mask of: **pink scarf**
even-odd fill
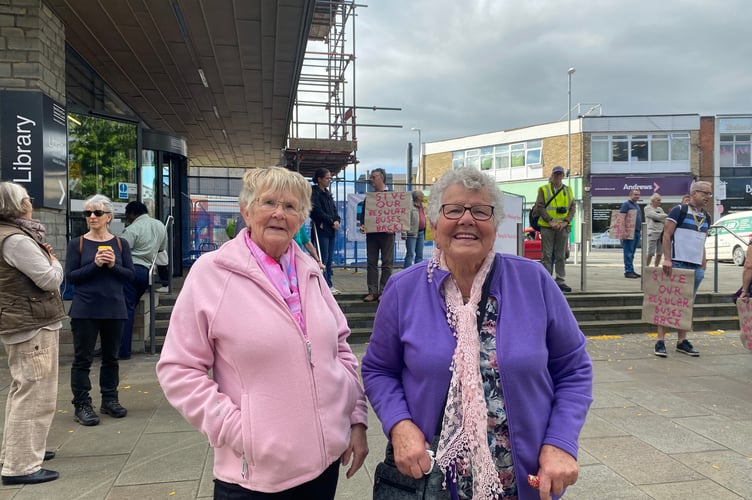
[[[308,341],[302,309],[296,272],[294,242],[290,244],[287,251],[280,258],[279,263],[264,252],[250,237],[250,232],[246,232],[245,239],[247,245],[263,272],[278,292],[287,305],[295,319],[303,331],[303,335]]]
[[[487,410],[479,363],[480,351],[479,333],[477,327],[478,305],[481,299],[483,284],[495,257],[492,252],[484,261],[474,278],[468,303],[464,303],[461,292],[455,281],[450,277],[444,281],[444,292],[447,309],[447,320],[457,340],[450,369],[452,373],[437,452],[436,461],[443,471],[456,481],[456,468],[472,469],[473,487],[473,499],[496,499],[502,490],[495,463],[488,445]],[[443,252],[437,248],[428,267],[429,279],[434,268],[448,270]]]

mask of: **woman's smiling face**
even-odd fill
[[[467,209],[458,220],[447,219],[442,210],[439,214],[436,225],[434,229],[436,245],[444,252],[447,262],[451,267],[451,262],[462,262],[480,264],[492,250],[496,236],[496,223],[494,217],[484,221],[475,220]],[[442,205],[453,204],[461,205],[467,208],[478,205],[491,205],[490,195],[484,190],[469,190],[461,184],[452,184],[445,189],[442,199]]]
[[[263,193],[253,202],[248,210],[244,210],[242,215],[250,232],[251,239],[268,255],[276,259],[286,252],[290,243],[304,221],[300,209],[300,203],[298,199],[288,192],[278,192],[268,191]]]

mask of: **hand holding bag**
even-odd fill
[[[394,450],[390,441],[386,446],[385,460],[377,465],[374,476],[373,500],[441,500],[450,498],[449,490],[443,487],[445,476],[441,469],[435,463],[429,474],[417,479],[404,475],[397,469],[394,459]],[[437,434],[432,441],[431,448],[435,453],[439,438]]]

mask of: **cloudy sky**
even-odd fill
[[[752,7],[748,0],[634,0],[629,2],[612,0],[364,0],[355,22],[357,105],[398,108],[402,111],[358,111],[359,124],[399,125],[403,128],[358,128],[360,172],[379,166],[404,173],[407,142],[414,142],[416,167],[418,135],[411,127],[421,128],[422,141],[427,142],[558,121],[567,115],[567,69],[576,67],[572,80],[572,105],[600,104],[605,115],[697,113],[704,115],[752,112],[752,39],[749,35]]]

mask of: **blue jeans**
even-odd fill
[[[630,240],[622,240],[623,253],[624,257],[624,265],[625,273],[630,273],[634,272],[634,267],[633,263],[635,252],[640,242],[640,231],[635,231],[634,235],[634,239]]]
[[[141,265],[134,265],[134,280],[125,282],[123,289],[128,314],[128,318],[124,324],[119,352],[119,359],[126,359],[131,356],[132,336],[135,319],[135,311],[142,296],[148,288],[149,269]]]
[[[406,252],[404,260],[404,268],[410,267],[414,263],[420,263],[423,259],[423,253],[425,234],[425,230],[420,230],[415,237],[408,236],[406,240]]]
[[[321,262],[325,265],[324,276],[327,283],[330,288],[332,287],[332,282],[331,278],[332,274],[332,265],[333,255],[335,248],[335,235],[330,236],[320,236],[318,243]],[[316,245],[315,236],[312,238],[314,246]]]
[[[672,260],[672,267],[675,268],[686,269],[695,271],[694,280],[694,294],[696,295],[698,289],[704,277],[705,271],[699,264],[693,264],[685,262]]]

